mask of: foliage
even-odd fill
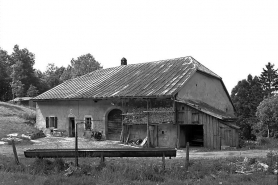
[[[28,112],[23,112],[23,113],[18,115],[18,117],[25,119],[27,121],[29,121],[29,123],[34,124],[35,124],[36,120],[36,112],[35,111],[32,111]]]
[[[89,53],[88,54],[79,56],[76,60],[74,59],[71,60],[71,65],[72,67],[71,72],[72,78],[78,77],[96,70],[101,69],[102,69],[102,67],[99,62],[97,62],[93,56]]]
[[[69,64],[68,67],[64,69],[64,70],[60,77],[60,81],[63,82],[72,78],[72,73],[71,75],[72,68]]]
[[[233,88],[231,96],[234,105],[236,109],[236,115],[238,118],[237,124],[242,128],[242,134],[245,139],[254,139],[254,135],[252,133],[252,128],[254,124],[258,121],[256,117],[256,111],[257,107],[262,100],[263,100],[264,94],[263,90],[259,82],[259,79],[256,75],[253,79],[252,75],[248,75],[247,79],[246,79],[239,81],[237,85]]]
[[[277,71],[278,69],[274,69],[274,64],[271,64],[269,61],[267,65],[266,64],[266,68],[267,69],[263,68],[263,71],[260,76],[260,82],[265,92],[268,96],[269,98],[273,93],[273,92],[278,90],[278,73]]]
[[[278,96],[273,96],[263,100],[259,105],[257,109],[256,115],[258,118],[260,122],[257,124],[258,130],[260,130],[263,134],[267,131],[269,131],[267,135],[270,136],[274,137],[278,137],[278,127],[277,123],[278,119]]]
[[[257,140],[258,144],[261,145],[267,145],[271,144],[271,139],[270,138],[262,137],[258,137]]]
[[[64,67],[60,67],[60,68],[56,66],[55,65],[54,63],[50,63],[47,65],[47,69],[43,75],[44,75],[43,77],[45,81],[48,86],[48,88],[52,88],[60,84],[61,83],[60,78],[63,73],[65,69]]]
[[[11,67],[11,73],[12,83],[15,84],[19,81],[23,84],[24,84],[23,88],[23,92],[22,95],[25,95],[27,90],[31,84],[37,85],[38,81],[38,80],[35,75],[33,65],[34,67],[35,61],[35,55],[27,49],[26,48],[22,49],[20,49],[18,45],[14,45],[13,52],[10,56],[9,64]]]
[[[36,87],[31,84],[28,90],[27,89],[27,93],[26,93],[28,97],[34,97],[38,95],[38,91]]]
[[[19,80],[15,81],[14,80],[11,84],[12,91],[13,95],[16,95],[18,97],[23,97],[24,95],[24,86],[26,85],[22,84],[23,83]]]
[[[12,98],[11,94],[11,90],[10,85],[11,79],[8,73],[9,69],[8,61],[8,57],[9,57],[6,51],[5,51],[0,48],[0,85],[1,83],[0,90],[0,101],[6,101]]]
[[[33,97],[46,91],[60,84],[67,80],[86,74],[95,70],[101,69],[103,67],[95,59],[90,53],[80,56],[76,59],[71,59],[71,64],[67,68],[63,67],[58,67],[52,63],[48,64],[46,71],[42,72],[33,68],[35,61],[35,55],[26,48],[20,49],[18,45],[14,45],[13,51],[10,55],[4,50],[0,47],[0,101],[7,101],[15,98],[14,96],[20,97],[27,96]]]

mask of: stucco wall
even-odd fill
[[[177,126],[172,124],[162,124],[158,125],[158,134],[157,132],[158,139],[158,146],[161,147],[174,147],[176,146],[177,134]]]
[[[178,91],[177,99],[185,99],[198,100],[206,103],[210,105],[211,106],[226,112],[234,116],[234,112],[233,107],[223,86],[220,80],[203,74],[199,72],[196,72],[189,80],[179,92]]]
[[[51,116],[58,117],[58,129],[65,130],[67,135],[69,130],[69,117],[75,117],[75,120],[78,121],[84,120],[85,116],[91,116],[93,121],[93,125],[92,126],[94,130],[99,131],[103,133],[104,139],[106,134],[105,119],[106,114],[111,110],[115,108],[122,109],[116,104],[108,100],[100,100],[96,102],[92,100],[84,100],[80,101],[57,101],[41,102],[37,102],[36,111],[37,116],[36,119],[36,126],[40,129],[44,130],[45,133],[49,132],[49,129],[46,129],[46,117]],[[78,127],[78,135],[83,137],[84,131],[84,124],[80,124]]]

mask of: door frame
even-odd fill
[[[76,124],[76,119],[73,115],[72,117],[68,117],[68,121],[69,125],[68,124],[69,137],[75,137],[75,133],[73,136],[72,132],[73,133],[72,125],[70,124],[72,124],[71,119],[75,120],[74,121],[74,134],[75,132],[76,126],[75,122]]]
[[[103,120],[105,120],[105,134],[104,136],[106,140],[108,137],[108,115],[112,110],[117,109],[121,110],[123,114],[124,112],[125,114],[125,111],[122,107],[118,106],[111,106],[113,107],[109,107],[105,112],[104,117],[103,115]]]

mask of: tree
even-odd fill
[[[267,65],[266,64],[266,68],[267,69],[263,68],[263,72],[261,74],[260,78],[260,82],[263,88],[266,93],[266,94],[269,98],[273,93],[273,92],[278,90],[278,75],[277,68],[275,71],[274,66],[274,64],[271,64],[269,61]]]
[[[12,72],[13,84],[18,83],[20,83],[16,81],[20,81],[23,85],[24,83],[23,90],[23,94],[25,94],[27,90],[28,87],[32,84],[37,85],[38,81],[38,80],[35,75],[35,71],[33,67],[35,62],[35,55],[32,53],[28,51],[29,50],[25,48],[20,50],[18,45],[15,45],[13,49],[13,53],[10,56],[9,65],[13,67],[11,68]]]
[[[60,77],[60,82],[63,82],[67,80],[72,78],[72,68],[69,64],[68,67],[65,69]]]
[[[47,67],[47,69],[45,73],[44,74],[45,81],[50,89],[51,88],[52,88],[60,84],[61,83],[60,78],[63,73],[65,69],[66,68],[62,67],[59,68],[52,63],[49,63]]]
[[[38,90],[38,94],[40,94],[50,89],[48,86],[48,83],[47,85],[45,74],[43,73],[39,70],[35,70],[35,72],[34,72],[37,79],[38,79],[38,83],[37,81],[36,86]]]
[[[264,92],[260,84],[259,79],[256,75],[253,79],[253,77],[249,74],[247,78],[238,82],[238,83],[233,89],[231,94],[231,98],[235,107],[236,111],[236,115],[238,118],[237,124],[242,128],[242,135],[247,139],[254,139],[254,135],[252,133],[253,128],[252,130],[253,125],[258,121],[256,117],[256,111],[257,107],[263,99],[264,95]]]
[[[13,95],[16,95],[16,97],[23,97],[24,95],[24,84],[22,84],[22,82],[18,80],[19,81],[12,82],[11,85]]]
[[[27,91],[27,96],[30,97],[34,97],[38,95],[38,91],[36,87],[31,84],[28,90]]]
[[[271,135],[277,137],[278,135],[278,122],[277,124],[278,118],[278,96],[273,96],[263,100],[258,106],[256,114],[260,122],[258,123],[260,131],[264,132],[267,131],[267,137],[269,137]]]
[[[72,74],[72,78],[78,77],[96,70],[101,69],[102,69],[102,66],[100,66],[100,63],[96,61],[94,57],[89,53],[85,55],[82,55],[75,60],[76,59],[72,59],[71,61],[72,71],[71,69]]]
[[[6,51],[5,51],[0,48],[0,101],[6,101],[12,98],[11,85],[10,87],[11,79],[8,72],[9,70],[9,66],[8,59],[9,61],[9,56]]]

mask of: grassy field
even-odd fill
[[[23,134],[35,132],[38,130],[33,127],[35,116],[35,110],[26,107],[10,104],[11,103],[0,102],[0,131],[1,129],[0,135],[0,139],[11,133],[16,133]]]
[[[184,170],[184,159],[178,158],[176,159],[166,160],[166,171],[162,170],[161,158],[110,158],[102,165],[98,159],[92,158],[82,158],[79,163],[80,167],[70,176],[65,176],[68,161],[66,162],[62,159],[50,160],[28,159],[24,158],[20,159],[21,165],[15,165],[13,158],[0,155],[0,184],[11,185],[17,184],[52,185],[69,185],[120,184],[136,184],[141,185],[145,184],[149,185],[166,184],[178,185],[181,184],[204,184],[211,185],[220,184],[251,185],[262,184],[267,185],[276,184],[276,176],[269,172],[255,172],[249,175],[237,174],[236,169],[235,162],[243,161],[243,158],[235,158],[204,160],[190,160],[189,173]]]

